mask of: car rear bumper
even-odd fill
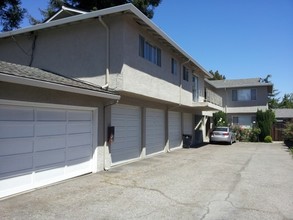
[[[232,139],[228,136],[211,136],[210,139],[211,142],[230,142],[231,140]]]

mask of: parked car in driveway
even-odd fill
[[[210,143],[219,142],[225,142],[230,144],[231,146],[232,144],[232,143],[236,142],[236,137],[234,133],[232,132],[231,128],[227,127],[217,127],[211,132],[210,137]]]

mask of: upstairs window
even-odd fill
[[[184,65],[183,67],[183,80],[188,81],[189,81],[189,71]]]
[[[177,62],[173,57],[171,60],[171,72],[173,75],[177,75]]]
[[[141,36],[139,36],[139,56],[140,56],[155,64],[159,66],[161,66],[161,50],[158,48],[152,45],[148,42]]]
[[[232,101],[249,101],[256,100],[256,89],[240,89],[236,90],[232,90]]]

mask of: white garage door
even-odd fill
[[[111,153],[112,163],[115,164],[140,157],[141,149],[141,109],[136,106],[132,106],[119,104],[112,106],[111,118],[112,117],[111,121],[111,125],[115,127],[115,132],[114,141],[111,146]]]
[[[163,151],[165,146],[165,119],[164,110],[148,108],[146,110],[146,153],[147,155]]]
[[[193,133],[193,123],[192,114],[190,113],[183,113],[183,134],[185,134],[192,135]]]
[[[174,148],[179,147],[182,145],[182,139],[181,120],[181,113],[179,112],[168,111],[168,129],[169,145],[170,149]]]
[[[92,111],[78,111],[62,109],[45,108],[14,106],[0,105],[0,197],[9,195],[69,178],[91,172],[92,170],[92,161],[93,119]]]

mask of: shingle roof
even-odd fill
[[[207,82],[216,88],[230,88],[253,87],[264,86],[268,86],[272,87],[274,85],[271,83],[267,83],[261,82],[260,78],[246,78],[248,79],[243,79],[225,80],[206,80],[206,82]]]
[[[276,119],[277,118],[293,118],[293,109],[274,109]]]
[[[111,91],[105,90],[98,86],[92,85],[88,83],[56,74],[37,68],[7,62],[1,61],[0,62],[0,74],[9,75],[7,76],[12,76],[24,79],[28,79],[35,80],[41,82],[45,82],[50,83],[77,88],[85,90],[88,90],[96,92],[109,94],[114,95],[115,95],[115,91]],[[1,80],[1,75],[0,77],[0,82]]]

